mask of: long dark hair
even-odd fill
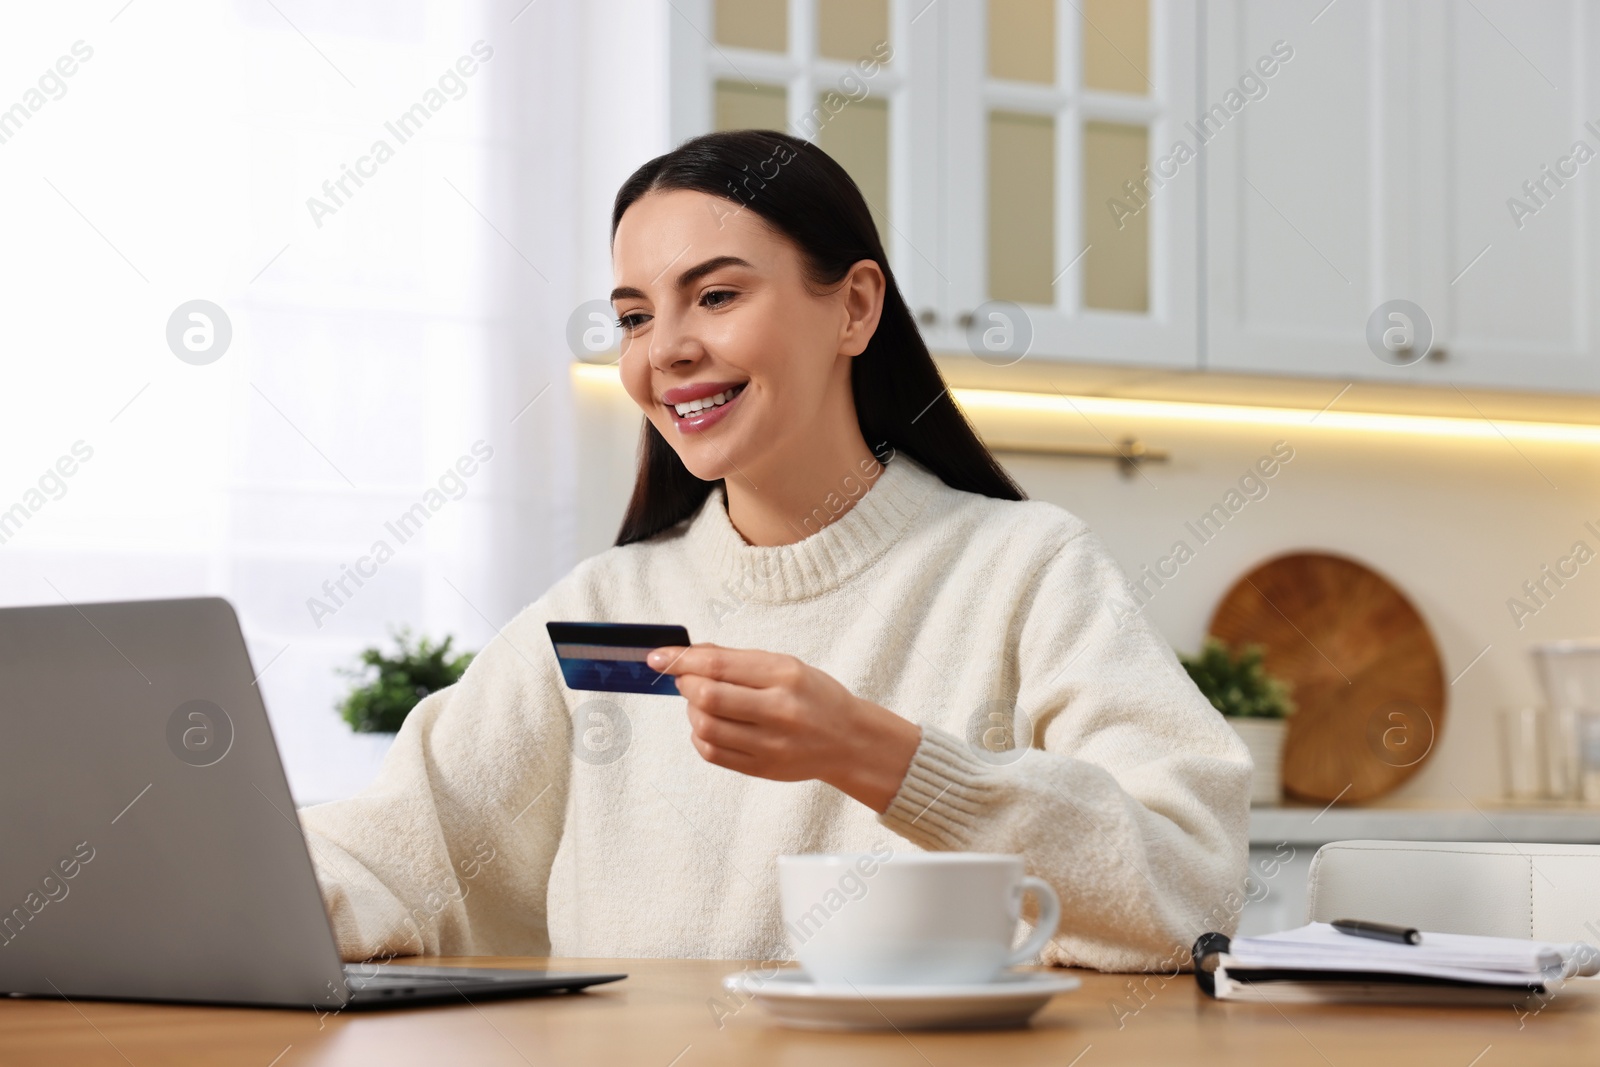
[[[907,453],[951,487],[1006,500],[1023,500],[1026,496],[989,452],[952,399],[896,283],[866,203],[855,183],[837,162],[810,142],[777,131],[748,129],[703,134],[644,164],[630,176],[616,195],[611,224],[612,239],[627,208],[647,193],[658,190],[696,190],[740,204],[794,242],[801,252],[808,281],[820,291],[839,284],[857,261],[871,259],[883,270],[887,283],[881,319],[865,350],[852,360],[851,383],[860,429],[869,447],[882,457],[890,451]],[[615,543],[620,546],[650,538],[694,514],[717,483],[696,478],[646,416],[643,422],[635,486]]]

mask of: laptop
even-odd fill
[[[619,974],[342,963],[235,612],[226,599],[198,598],[0,609],[0,809],[6,821],[0,858],[0,992],[18,995],[310,1008],[325,1012],[476,1000],[580,989],[625,978]]]

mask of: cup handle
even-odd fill
[[[1061,917],[1061,909],[1058,895],[1049,883],[1035,876],[1025,876],[1018,884],[1017,893],[1022,894],[1032,889],[1040,902],[1040,914],[1032,935],[1025,944],[1012,953],[1006,962],[1006,967],[1028,963],[1039,953],[1055,934]]]

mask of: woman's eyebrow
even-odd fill
[[[686,288],[707,274],[726,267],[753,267],[749,262],[734,256],[724,255],[711,258],[687,269],[678,277],[676,285],[679,289]],[[631,287],[618,287],[612,291],[610,298],[613,301],[624,298],[643,299],[647,296],[641,290]]]

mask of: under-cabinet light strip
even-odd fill
[[[984,412],[1050,415],[1081,421],[1082,416],[1126,417],[1240,425],[1261,425],[1291,428],[1362,431],[1439,437],[1482,438],[1589,444],[1600,444],[1600,425],[1471,417],[1344,411],[1332,407],[1319,411],[1301,408],[1070,395],[953,387],[952,395],[969,416],[981,416]],[[575,363],[572,370],[577,379],[620,386],[616,366]]]

